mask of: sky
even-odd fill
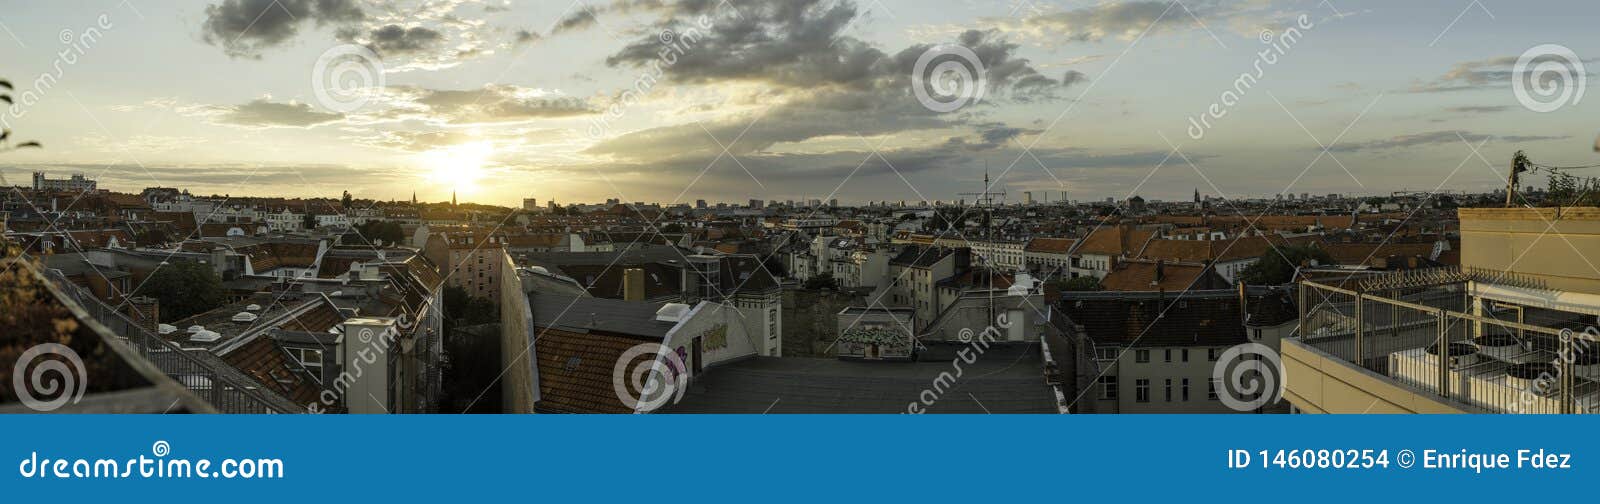
[[[154,186],[185,188],[200,194],[401,199],[478,201],[483,203],[639,201],[658,202],[837,199],[841,202],[955,200],[982,190],[985,171],[1008,201],[1125,198],[1188,200],[1195,193],[1238,198],[1290,193],[1388,194],[1393,191],[1488,190],[1501,186],[1512,152],[1524,149],[1535,162],[1559,165],[1595,164],[1600,97],[1581,94],[1600,66],[1599,4],[1588,1],[1362,1],[720,0],[441,0],[381,2],[368,0],[0,1],[0,76],[13,82],[14,105],[0,112],[15,141],[38,140],[45,148],[0,152],[0,169],[12,184],[26,184],[30,171],[86,174],[108,189],[131,192]]]

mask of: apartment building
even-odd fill
[[[889,264],[890,283],[882,288],[883,293],[874,293],[872,297],[887,306],[913,308],[916,312],[914,330],[918,331],[929,326],[940,312],[938,283],[966,270],[970,264],[970,248],[906,247]]]
[[[1067,292],[1057,304],[1099,369],[1090,390],[1084,392],[1082,411],[1097,413],[1237,413],[1220,399],[1224,384],[1212,380],[1219,359],[1229,348],[1246,343],[1258,343],[1274,348],[1295,326],[1295,308],[1288,290],[1251,287],[1247,290],[1222,289],[1186,292],[1181,298],[1170,293],[1144,292]],[[1287,410],[1284,406],[1266,405],[1259,412],[1276,412]]]
[[[1029,241],[1024,250],[1024,260],[1027,270],[1056,278],[1076,278],[1072,270],[1071,252],[1079,240],[1067,238],[1036,237]]]
[[[423,255],[439,267],[439,274],[444,277],[446,286],[463,288],[470,296],[483,298],[498,302],[501,291],[499,286],[506,254],[507,238],[501,235],[470,232],[441,232],[428,236]]]
[[[1073,263],[1070,269],[1074,277],[1091,276],[1097,279],[1104,278],[1121,258],[1136,256],[1144,249],[1145,245],[1157,236],[1157,232],[1139,229],[1124,225],[1109,225],[1097,228],[1088,234],[1071,254]]]

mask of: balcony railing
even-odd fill
[[[1595,327],[1583,325],[1579,316],[1542,325],[1527,323],[1528,307],[1498,303],[1471,295],[1475,276],[1452,270],[1413,278],[1434,278],[1435,282],[1366,282],[1359,286],[1336,287],[1313,281],[1300,282],[1300,323],[1296,337],[1305,344],[1345,362],[1389,378],[1402,384],[1484,412],[1505,413],[1600,413],[1600,345]]]
[[[120,337],[143,357],[163,372],[223,413],[303,413],[305,410],[280,397],[273,397],[260,391],[260,385],[220,359],[209,354],[196,355],[169,342],[129,319],[122,313],[106,305],[79,286],[67,280],[59,271],[44,268],[43,275],[58,287],[58,291],[74,302],[98,322]]]

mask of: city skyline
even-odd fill
[[[985,170],[1017,202],[1025,190],[1091,201],[1140,195],[1153,200],[1184,201],[1194,189],[1223,198],[1266,197],[1278,193],[1384,194],[1397,189],[1486,191],[1502,186],[1510,153],[1521,148],[1547,164],[1586,164],[1592,159],[1582,91],[1554,112],[1536,113],[1516,93],[1514,63],[1522,51],[1550,43],[1582,49],[1595,41],[1576,16],[1550,17],[1554,9],[1594,9],[1576,2],[1551,2],[1548,9],[1494,9],[1495,3],[1464,2],[1461,10],[1350,1],[1226,2],[944,2],[946,8],[912,8],[904,2],[449,2],[395,3],[228,0],[159,5],[106,1],[91,9],[44,6],[0,16],[9,42],[29,54],[3,75],[18,85],[19,104],[0,114],[19,136],[45,143],[46,149],[11,152],[6,171],[13,180],[40,169],[56,177],[79,171],[120,192],[170,185],[208,194],[338,196],[347,190],[366,199],[460,199],[515,207],[525,197],[565,202],[717,200],[956,201],[981,187]],[[969,47],[982,71],[981,90],[953,110],[926,107],[914,94],[916,57],[939,47]],[[364,47],[378,57],[348,73],[329,55]],[[338,95],[340,77],[366,83],[362,93]],[[1259,74],[1247,87],[1235,85],[1241,73]]]

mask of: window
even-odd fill
[[[1106,375],[1101,377],[1097,380],[1100,385],[1100,399],[1105,400],[1114,400],[1118,399],[1118,385],[1117,376]]]
[[[320,375],[323,363],[322,359],[323,355],[321,350],[316,349],[298,348],[289,348],[288,350],[291,356],[295,358],[298,363],[312,372]]]
[[[1181,349],[1181,362],[1189,362],[1189,349]]]
[[[1109,361],[1116,360],[1118,356],[1118,348],[1114,347],[1098,347],[1096,350],[1096,359],[1100,361]]]
[[[1165,386],[1164,389],[1164,400],[1167,402],[1172,402],[1172,396],[1173,386],[1172,379],[1169,378],[1164,381]]]
[[[1150,362],[1150,355],[1149,350],[1141,349],[1136,351],[1136,362],[1141,363],[1146,363]]]
[[[1146,403],[1150,402],[1150,383],[1148,379],[1136,379],[1136,401],[1140,403]]]
[[[1190,380],[1187,378],[1183,378],[1181,384],[1181,400],[1184,402],[1188,402],[1190,399],[1190,391],[1189,384]]]
[[[1208,384],[1208,399],[1213,401],[1218,399],[1217,390],[1219,383],[1219,379],[1211,378]]]
[[[1169,363],[1173,362],[1173,354],[1171,349],[1164,349],[1164,362]]]
[[[1207,358],[1208,362],[1213,362],[1217,361],[1222,349],[1217,348],[1209,348],[1207,351]]]

